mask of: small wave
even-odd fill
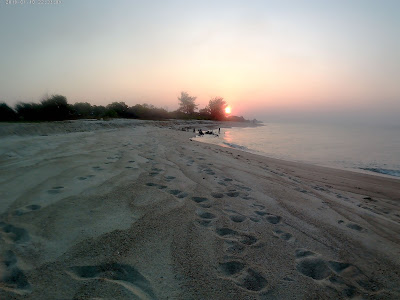
[[[224,142],[222,143],[232,148],[239,149],[243,151],[249,151],[249,149],[247,147],[236,144]]]
[[[397,177],[400,177],[400,170],[383,169],[379,168],[360,168],[364,170],[373,172],[382,174],[389,175]]]

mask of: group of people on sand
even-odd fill
[[[209,134],[218,136],[219,135],[221,130],[220,129],[219,127],[218,130],[218,134],[215,133],[215,135],[212,129],[211,131],[209,130],[208,129],[205,133],[201,130],[203,129],[199,129],[198,131],[200,136],[204,135],[205,134]],[[193,132],[195,132],[195,128],[193,128]]]

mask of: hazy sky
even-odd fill
[[[344,118],[357,117],[395,121],[400,118],[400,1],[375,0],[315,1],[287,0],[265,1],[203,1],[117,1],[62,0],[61,4],[21,4],[6,4],[6,0],[0,0],[0,100],[12,105],[19,101],[39,101],[44,95],[57,93],[67,96],[69,103],[87,101],[93,104],[107,104],[113,101],[124,101],[129,105],[148,103],[171,110],[177,108],[177,96],[184,90],[197,97],[197,103],[203,108],[212,96],[222,96],[232,106],[233,114],[261,118],[312,116],[322,118]]]

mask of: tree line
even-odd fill
[[[229,117],[225,115],[226,101],[221,97],[216,97],[211,99],[206,107],[197,111],[196,97],[191,96],[186,92],[182,92],[178,100],[179,106],[178,110],[170,112],[163,108],[159,108],[149,104],[137,104],[133,106],[129,106],[124,102],[114,102],[105,106],[99,105],[92,105],[87,102],[78,102],[74,104],[69,104],[66,97],[61,95],[54,95],[40,101],[40,103],[32,103],[21,102],[12,107],[9,106],[5,103],[0,103],[0,121],[56,121],[76,119],[126,118],[139,119],[161,120],[166,119],[188,119],[211,120],[216,120],[247,121],[242,117],[237,117],[233,116]]]

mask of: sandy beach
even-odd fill
[[[191,140],[193,132],[180,130],[185,127],[206,128],[220,124],[171,121],[164,122],[116,120],[112,121],[79,121],[31,124],[0,124],[0,299],[400,299],[400,180],[273,159]]]

